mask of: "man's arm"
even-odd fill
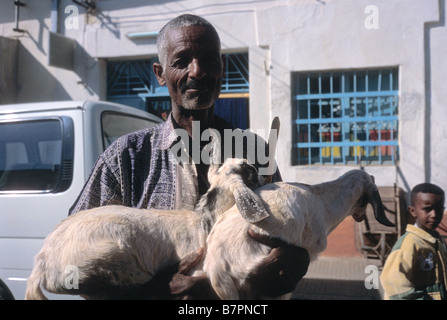
[[[259,294],[263,296],[270,297],[278,296],[292,292],[295,288],[297,284],[307,272],[310,261],[309,253],[303,248],[292,245],[285,242],[280,239],[258,234],[251,230],[247,231],[253,239],[266,245],[272,247],[272,249],[268,256],[252,271],[249,277],[249,281],[253,289]]]
[[[122,204],[121,188],[114,174],[113,170],[111,170],[101,158],[99,158],[91,174],[75,202],[69,210],[69,215],[73,214],[80,211],[106,205],[117,204]]]
[[[305,249],[292,245],[286,243],[278,238],[273,238],[250,231],[249,235],[255,240],[272,247],[270,254],[253,270],[249,276],[249,282],[258,295],[269,297],[276,297],[293,291],[298,283],[306,273],[310,262],[309,254]],[[190,270],[202,260],[204,251],[202,250],[188,256],[177,265],[158,273],[147,286],[153,288],[147,296],[148,299],[219,299],[212,288],[209,280],[206,275],[200,276],[187,276]]]
[[[194,276],[186,275],[203,259],[204,249],[199,249],[198,251],[190,254],[177,264],[157,272],[151,280],[137,289],[137,295],[138,299],[171,300],[212,300],[219,299],[217,295],[212,288],[211,284],[206,275]],[[135,295],[135,290],[133,290],[133,298]]]

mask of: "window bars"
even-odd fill
[[[170,97],[167,88],[159,85],[152,70],[152,64],[157,61],[156,57],[151,59],[141,60],[111,61],[107,63],[107,79],[108,99],[119,98],[139,97],[144,100],[147,98],[162,97]],[[223,55],[225,70],[225,74],[222,80],[222,93],[234,93],[249,92],[248,67],[248,53],[235,53],[233,54],[227,54]]]
[[[364,163],[381,165],[388,164],[395,165],[398,154],[398,71],[396,67],[387,69],[332,72],[298,73],[293,74],[293,92],[292,115],[294,123],[293,140],[293,165],[346,165]]]

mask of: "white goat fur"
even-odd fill
[[[254,298],[246,280],[249,273],[268,255],[270,248],[250,238],[247,234],[248,228],[260,233],[278,237],[287,242],[307,249],[312,262],[326,247],[328,234],[348,215],[352,215],[357,222],[364,218],[367,202],[362,200],[365,193],[378,192],[373,177],[360,170],[351,170],[336,180],[316,185],[308,185],[297,183],[274,183],[265,185],[255,191],[261,198],[270,216],[252,225],[243,219],[235,206],[219,216],[208,238],[207,254],[203,266],[209,277],[213,287],[220,298],[225,299]],[[291,294],[280,297],[276,298],[288,298]]]
[[[43,248],[36,256],[33,270],[29,279],[25,299],[46,299],[40,286],[53,293],[76,294],[73,290],[67,289],[64,281],[68,277],[65,271],[68,266],[75,266],[79,270],[80,290],[87,278],[92,284],[101,281],[112,285],[121,286],[147,283],[155,273],[164,267],[172,265],[199,248],[205,247],[206,238],[218,215],[230,208],[236,202],[247,215],[256,217],[263,214],[267,215],[257,197],[245,184],[240,174],[249,172],[248,181],[263,182],[262,177],[258,176],[256,170],[243,159],[228,159],[217,171],[210,168],[209,178],[212,183],[208,191],[201,199],[195,211],[183,210],[174,211],[150,209],[138,209],[120,206],[105,206],[79,212],[63,220],[45,240]],[[79,290],[80,295],[86,298],[103,298],[100,294],[84,294]],[[252,171],[246,169],[252,167]]]

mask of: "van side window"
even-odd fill
[[[157,123],[148,119],[138,117],[120,113],[114,112],[104,112],[101,117],[102,131],[104,150],[114,141],[121,136],[133,132],[153,126]]]
[[[6,191],[7,192],[17,191],[26,192],[34,191],[47,192],[55,191],[61,186],[62,180],[63,165],[66,161],[64,154],[64,130],[70,130],[63,125],[64,122],[59,118],[52,118],[50,119],[44,119],[20,120],[4,122],[0,122],[0,192]],[[68,145],[73,145],[73,141],[69,141]],[[72,140],[73,135],[69,135]]]

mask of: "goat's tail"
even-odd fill
[[[42,270],[38,267],[40,266],[36,266],[33,270],[27,282],[27,287],[25,295],[25,300],[48,300],[48,298],[44,295],[42,290],[41,287],[41,280],[44,276]]]

